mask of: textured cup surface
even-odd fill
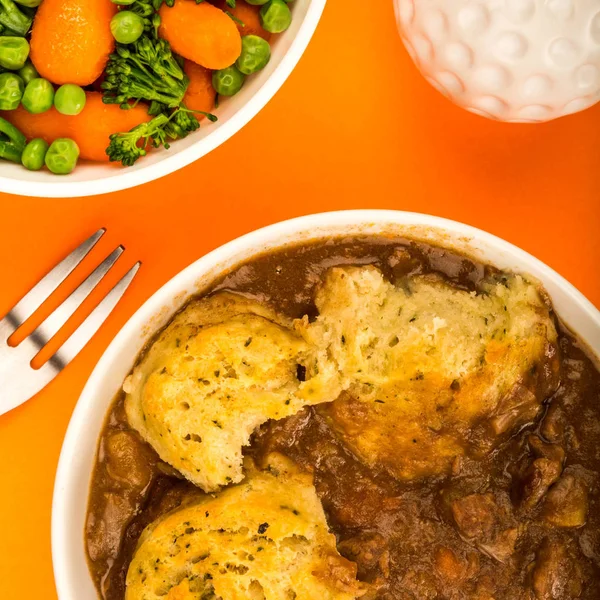
[[[518,122],[542,122],[584,110],[600,100],[600,0],[394,0],[399,27],[404,42],[411,56],[429,82],[450,99],[472,112],[494,119]]]

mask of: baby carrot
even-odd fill
[[[25,110],[22,106],[15,110],[2,112],[2,117],[9,121],[23,133],[27,139],[42,138],[49,144],[59,138],[69,138],[74,140],[80,148],[80,158],[96,161],[109,161],[105,151],[109,144],[109,136],[113,133],[128,131],[141,123],[149,121],[151,117],[147,114],[147,106],[141,104],[129,110],[123,110],[117,105],[107,105],[102,102],[102,95],[97,92],[88,92],[85,106],[82,112],[76,116],[68,116],[60,114],[55,108],[40,114],[32,114]]]
[[[212,84],[212,72],[205,68],[190,61],[186,60],[184,66],[184,70],[190,81],[183,101],[185,106],[190,109],[209,113],[213,111],[215,104],[215,98],[216,94]],[[204,118],[203,115],[197,114],[198,119]]]
[[[227,5],[225,0],[216,0],[212,3],[219,8],[230,13],[235,19],[239,31],[242,36],[251,35],[256,35],[268,41],[269,41],[272,35],[263,28],[260,19],[260,5],[251,5],[242,0],[237,0],[235,8],[232,8]]]
[[[170,43],[174,51],[184,57],[208,69],[218,70],[232,65],[241,54],[241,36],[234,21],[225,12],[206,2],[196,4],[195,0],[177,0],[172,8],[163,3],[159,13],[161,18],[160,35]]]
[[[56,84],[74,83],[83,86],[92,84],[101,74],[114,47],[115,42],[110,30],[110,22],[117,10],[117,6],[109,0],[44,0],[37,11],[31,35],[31,59],[40,76]]]

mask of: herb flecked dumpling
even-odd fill
[[[295,414],[304,406],[334,400],[339,392],[339,377],[334,369],[315,371],[316,350],[293,330],[291,323],[262,304],[231,293],[221,293],[192,302],[177,315],[153,343],[124,384],[126,410],[129,423],[153,447],[163,460],[177,469],[189,480],[206,491],[216,491],[222,486],[242,481],[242,447],[249,444],[250,437],[258,426],[270,419],[280,419]]]
[[[335,536],[329,532],[324,513],[309,474],[299,472],[291,462],[280,455],[271,455],[267,471],[260,471],[248,463],[248,479],[242,484],[228,488],[198,504],[178,510],[150,525],[142,534],[128,572],[125,600],[354,600],[365,594],[365,587],[356,580],[356,565],[337,554]]]
[[[325,348],[326,363],[319,362],[320,369],[333,362],[343,378],[344,391],[338,400],[319,409],[348,447],[372,468],[383,469],[398,479],[407,480],[449,472],[456,458],[470,452],[485,453],[512,431],[534,420],[541,410],[544,399],[557,388],[559,367],[557,335],[549,308],[536,284],[521,276],[512,274],[492,276],[483,281],[478,292],[461,289],[434,275],[412,276],[395,285],[385,279],[377,268],[369,266],[334,268],[328,272],[315,298],[319,314],[314,323],[305,319],[296,325],[309,342]]]

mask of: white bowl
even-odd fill
[[[304,52],[314,33],[325,6],[326,0],[295,0],[293,4],[293,20],[290,28],[272,43],[272,58],[266,68],[249,78],[239,94],[224,101],[216,111],[219,121],[213,125],[204,120],[199,131],[173,144],[169,150],[158,150],[139,160],[133,167],[121,168],[111,164],[84,162],[69,176],[56,176],[45,170],[34,172],[28,171],[20,165],[2,162],[0,180],[0,192],[39,197],[72,197],[89,196],[122,190],[154,180],[184,167],[212,151],[232,136],[251,120],[267,103],[279,89],[293,70]]]
[[[55,484],[52,520],[52,551],[56,584],[59,600],[97,600],[96,592],[88,571],[83,535],[90,481],[98,438],[109,407],[140,351],[155,331],[166,323],[190,296],[206,288],[219,274],[256,254],[296,242],[341,235],[391,233],[423,240],[463,251],[477,259],[490,263],[500,268],[528,273],[542,281],[553,300],[558,315],[589,347],[596,355],[600,355],[600,313],[580,292],[554,271],[524,251],[490,234],[456,222],[421,214],[392,211],[363,210],[327,213],[308,216],[276,224],[248,234],[221,247],[200,259],[184,270],[153,295],[135,314],[111,343],[93,372],[81,395],[72,417],[62,449]]]

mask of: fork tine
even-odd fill
[[[12,329],[11,334],[26,321],[60,285],[81,262],[104,234],[106,230],[102,228],[96,232],[66,257],[34,286],[9,312],[3,320],[9,323]]]
[[[79,286],[50,316],[37,327],[30,337],[39,349],[45,346],[56,334],[60,330],[113,266],[124,250],[124,246],[119,246],[109,255],[105,259]]]
[[[67,365],[85,346],[105,321],[127,289],[135,276],[142,262],[137,262],[112,289],[96,307],[50,360],[54,367],[60,369]]]

